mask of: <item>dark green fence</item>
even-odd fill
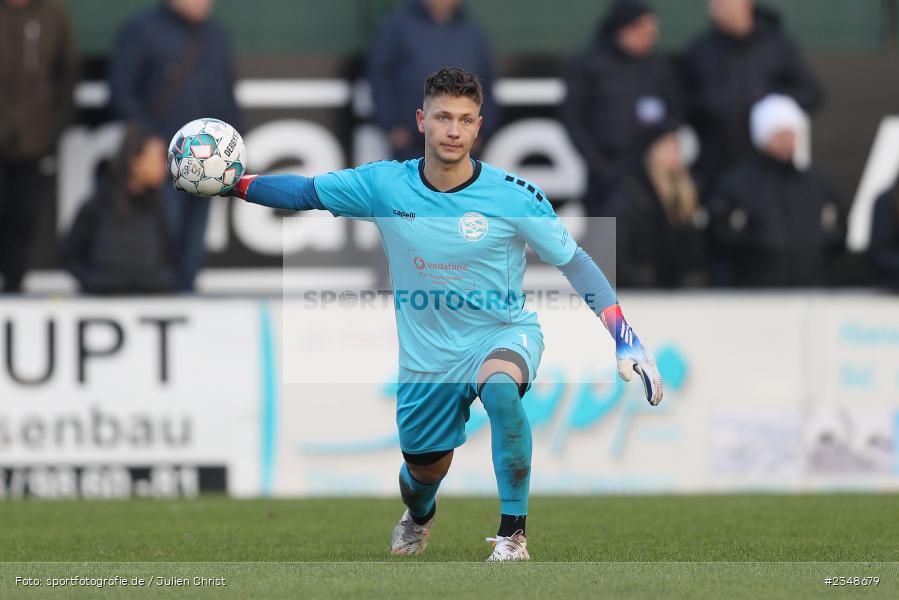
[[[249,54],[355,54],[364,49],[380,19],[406,0],[217,0],[215,14],[232,33],[238,51]],[[487,30],[497,51],[503,54],[568,54],[585,42],[600,16],[612,0],[469,0],[468,6]],[[896,0],[768,0],[782,14],[786,26],[806,49],[829,51],[874,51],[893,47],[896,25]],[[68,4],[75,22],[80,44],[86,55],[102,55],[109,51],[116,31],[123,22],[137,11],[154,4],[158,0],[69,0]],[[707,24],[707,0],[653,0],[662,20],[662,44],[671,50],[681,47]]]

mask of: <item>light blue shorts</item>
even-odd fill
[[[481,344],[476,347],[455,367],[449,371],[440,373],[422,372],[400,369],[397,392],[397,411],[396,415],[401,449],[406,453],[413,454],[448,451],[460,446],[466,441],[465,424],[469,418],[471,404],[477,396],[477,374],[486,357],[499,347],[519,352],[528,366],[528,388],[535,378],[544,347],[542,333],[538,324],[527,324],[507,328],[489,337]]]

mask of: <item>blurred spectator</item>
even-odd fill
[[[375,121],[387,133],[394,159],[405,160],[422,156],[423,140],[418,132],[415,120],[416,109],[421,108],[422,83],[428,75],[445,66],[457,66],[477,74],[486,92],[482,112],[484,120],[475,151],[496,127],[496,111],[492,96],[495,69],[493,56],[481,29],[469,15],[460,0],[409,0],[399,12],[386,20],[375,37],[368,55],[367,76],[371,86]]]
[[[676,126],[673,122],[667,121],[650,128],[644,135],[642,156],[622,179],[618,187],[609,198],[616,211],[617,285],[623,287],[676,287],[705,285],[705,228],[708,218],[704,209],[699,205],[697,191],[683,156]]]
[[[721,259],[716,275],[719,284],[741,286],[811,286],[825,284],[829,264],[842,247],[845,235],[845,222],[832,185],[813,169],[802,171],[795,167],[796,138],[804,117],[798,104],[789,96],[773,95],[756,104],[750,113],[752,139],[759,153],[724,174],[709,204],[713,241]]]
[[[875,274],[877,283],[899,290],[899,179],[893,187],[881,195],[876,201],[872,217],[870,243],[868,250],[868,261]]]
[[[81,207],[64,245],[62,259],[65,266],[79,282],[82,290],[87,293],[104,294],[148,293],[171,291],[175,283],[163,205],[162,187],[168,178],[166,159],[167,146],[158,138],[150,135],[139,126],[129,126],[113,160],[102,163],[98,170],[94,196]]]
[[[567,93],[561,115],[571,138],[587,162],[589,176],[584,202],[588,216],[610,216],[610,205],[607,197],[627,168],[639,158],[641,129],[667,119],[674,120],[681,118],[682,107],[677,82],[667,60],[656,52],[658,32],[658,19],[650,6],[639,0],[619,0],[609,10],[600,24],[590,47],[572,61],[566,77]]]
[[[53,200],[52,180],[53,158],[60,133],[72,120],[74,113],[73,90],[78,70],[78,56],[68,15],[62,5],[55,0],[0,0],[0,275],[3,281],[0,291],[19,292],[27,269],[34,234],[43,207]]]
[[[782,29],[777,15],[769,9],[754,5],[753,0],[708,0],[712,27],[695,41],[686,52],[684,63],[685,86],[688,91],[689,119],[699,135],[701,146],[697,169],[704,192],[714,189],[716,180],[724,170],[753,155],[754,151],[749,133],[749,115],[752,105],[771,93],[790,95],[805,111],[813,111],[823,103],[823,89],[804,61],[798,49]]]
[[[140,123],[167,144],[178,129],[189,121],[203,117],[218,118],[240,129],[240,117],[234,94],[234,79],[229,37],[222,27],[210,19],[213,0],[168,0],[131,20],[120,33],[113,51],[109,74],[113,109],[119,118]],[[205,255],[204,241],[209,209],[209,199],[190,196],[165,186],[165,199],[177,271],[177,290],[191,291]]]

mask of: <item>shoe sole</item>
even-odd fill
[[[529,556],[524,558],[511,558],[492,560],[488,558],[484,562],[526,562],[531,560]]]
[[[402,548],[394,549],[393,547],[391,550],[391,554],[399,556],[407,556],[418,555],[422,553],[426,550],[427,546],[427,539],[430,534],[430,530],[427,535],[421,541],[417,550],[412,552],[407,552]]]
[[[522,562],[531,560],[529,553],[526,548],[522,549],[523,555],[522,557],[512,557],[501,559],[491,560],[492,555],[485,560],[485,562]]]

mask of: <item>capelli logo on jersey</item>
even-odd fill
[[[411,212],[406,212],[401,210],[393,209],[392,214],[410,222],[414,222],[417,213]]]
[[[475,212],[470,212],[463,215],[459,221],[459,231],[461,236],[467,241],[476,242],[484,238],[487,234],[489,226],[486,218],[481,213]]]

